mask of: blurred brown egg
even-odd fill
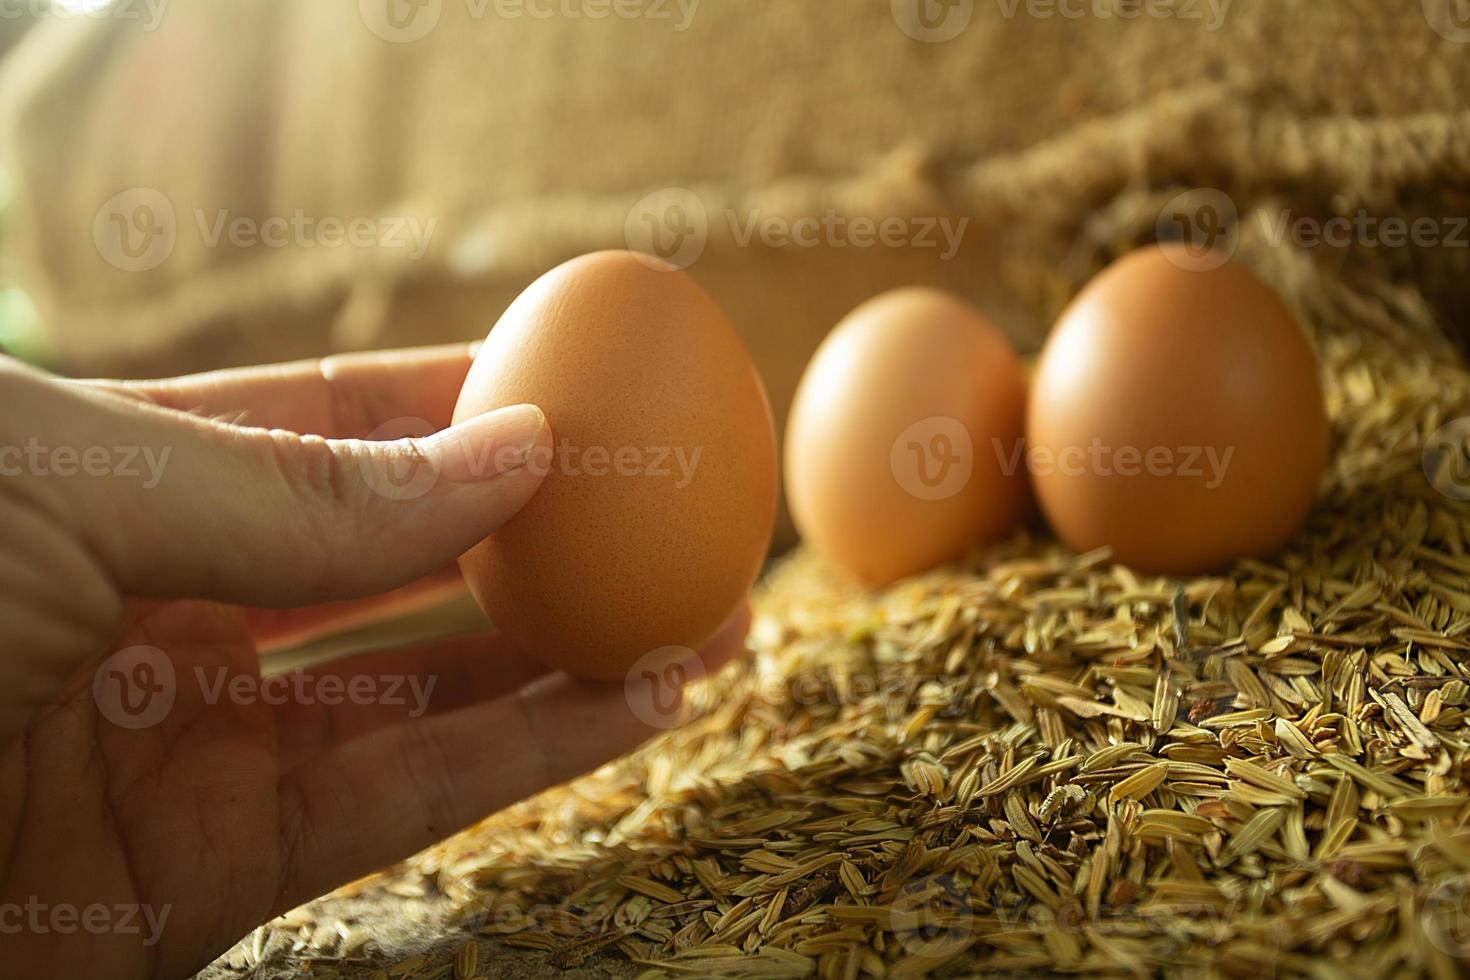
[[[1190,574],[1223,569],[1239,558],[1266,555],[1283,546],[1302,522],[1316,494],[1327,461],[1329,432],[1317,362],[1307,337],[1274,291],[1242,265],[1223,258],[1205,263],[1179,243],[1138,249],[1113,263],[1085,287],[1059,319],[1043,349],[1032,384],[1028,414],[1028,463],[1042,511],[1060,538],[1079,552],[1107,545],[1119,561],[1148,572]]]
[[[619,680],[642,655],[667,646],[700,647],[743,599],[763,564],[773,527],[777,492],[776,452],[771,413],[760,381],[742,342],[722,311],[688,276],[645,256],[603,251],[574,259],[546,273],[516,299],[493,328],[465,383],[454,416],[455,421],[504,406],[533,402],[545,411],[556,443],[549,474],[531,502],[501,529],[461,558],[460,566],[476,598],[500,629],[538,660],[586,679]]]
[[[1024,513],[1025,478],[1015,454],[1021,449],[1025,388],[1016,355],[1007,340],[981,313],[957,297],[929,288],[904,288],[885,293],[855,308],[825,339],[808,366],[795,395],[785,438],[785,487],[793,521],[809,546],[865,584],[882,585],[963,555],[971,546],[1004,536]]]

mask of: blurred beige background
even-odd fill
[[[41,16],[0,65],[0,147],[11,192],[0,265],[36,306],[39,355],[63,372],[139,376],[481,336],[519,289],[552,265],[589,249],[662,246],[713,292],[748,340],[781,419],[808,354],[843,313],[883,288],[919,282],[949,288],[979,303],[1024,350],[1034,350],[1056,310],[1085,278],[1121,250],[1166,232],[1172,202],[1217,187],[1242,219],[1259,209],[1326,216],[1366,208],[1413,214],[1464,210],[1470,159],[1463,95],[1470,80],[1470,28],[1420,0],[845,0],[837,3],[611,0],[374,0],[291,4],[249,0],[119,0],[111,16]],[[1465,250],[1324,250],[1301,257],[1270,250],[1246,229],[1241,253],[1281,287],[1310,323],[1314,284],[1362,267],[1457,323],[1467,308]],[[894,221],[888,241],[859,241],[864,222]]]

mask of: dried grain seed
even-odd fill
[[[770,934],[781,920],[781,913],[785,907],[787,898],[789,894],[789,887],[782,887],[775,894],[768,905],[758,927],[759,931],[763,934]]]
[[[1112,768],[1120,763],[1142,757],[1148,757],[1148,752],[1142,745],[1130,742],[1123,742],[1099,750],[1089,755],[1081,765],[1081,771],[1085,773],[1095,772]]]
[[[366,886],[411,897],[432,890],[487,909],[526,946],[558,956],[626,956],[664,977],[734,973],[747,976],[1167,974],[1313,977],[1433,973],[1437,959],[1419,921],[1427,896],[1470,873],[1465,777],[1470,746],[1470,506],[1426,491],[1418,453],[1439,424],[1470,413],[1470,375],[1456,359],[1403,356],[1414,345],[1338,338],[1328,331],[1322,349],[1338,452],[1312,521],[1277,560],[1240,562],[1225,575],[1190,579],[1144,578],[1099,553],[1083,557],[1023,536],[986,550],[973,561],[869,594],[847,587],[808,553],[781,562],[758,591],[750,657],[691,689],[692,720],[618,763],[499,815]],[[919,941],[907,903],[918,902],[940,955],[922,956]],[[628,877],[669,890],[655,895],[623,883]],[[290,932],[309,936],[317,923],[304,918]]]
[[[615,880],[618,884],[640,894],[659,901],[670,903],[682,902],[686,896],[671,888],[640,876],[626,875],[618,875]]]
[[[1426,751],[1433,751],[1439,748],[1440,741],[1413,712],[1398,694],[1390,692],[1380,697],[1375,691],[1374,698],[1386,708],[1389,715],[1410,740]]]
[[[1323,757],[1326,761],[1349,775],[1360,784],[1375,791],[1384,796],[1394,798],[1414,794],[1413,788],[1392,777],[1371,771],[1340,753],[1326,753]]]
[[[1286,808],[1274,807],[1257,811],[1250,819],[1229,837],[1219,859],[1219,863],[1222,867],[1227,866],[1242,858],[1253,854],[1270,841],[1285,820],[1287,813]]]
[[[426,953],[404,959],[387,968],[387,972],[390,977],[405,977],[419,971],[430,963],[430,958]]]
[[[1249,725],[1268,719],[1271,715],[1270,710],[1262,708],[1219,714],[1201,720],[1202,727],[1209,729],[1219,729]]]
[[[1170,762],[1157,762],[1137,772],[1113,786],[1109,794],[1109,802],[1114,803],[1126,799],[1143,799],[1164,783],[1169,774]]]
[[[476,968],[478,964],[478,945],[472,941],[463,945],[456,954],[453,968],[456,980],[466,980],[476,975]]]
[[[1279,775],[1247,761],[1236,759],[1226,759],[1225,764],[1226,772],[1256,786],[1282,795],[1290,799],[1305,799],[1307,794],[1300,789],[1294,782]]]
[[[982,797],[995,796],[1021,784],[1030,770],[1034,768],[1040,757],[1030,756],[1022,762],[990,782],[983,785],[978,791],[978,795]]]
[[[1470,799],[1465,796],[1442,795],[1403,798],[1392,800],[1384,805],[1383,811],[1398,814],[1412,814],[1417,817],[1426,819],[1436,816],[1449,816],[1470,806]]]
[[[1141,836],[1176,837],[1191,840],[1197,840],[1214,829],[1214,825],[1210,821],[1196,815],[1172,810],[1153,809],[1144,811],[1140,817],[1139,832]]]
[[[1287,719],[1279,717],[1275,719],[1273,729],[1278,741],[1285,750],[1297,758],[1310,760],[1316,758],[1319,754],[1315,746],[1301,732],[1298,728]]]

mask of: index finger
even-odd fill
[[[103,388],[175,410],[217,418],[235,424],[281,429],[331,438],[366,438],[388,421],[405,418],[422,419],[438,430],[448,426],[462,385],[479,345],[479,341],[420,348],[343,354],[282,364],[222,370],[162,380],[134,381],[97,380],[76,383]]]

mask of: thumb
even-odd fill
[[[198,597],[261,607],[291,607],[369,595],[405,584],[446,565],[513,516],[539,487],[547,469],[533,462],[550,457],[551,434],[543,412],[535,406],[519,405],[484,414],[436,433],[422,420],[402,419],[379,434],[406,436],[379,441],[326,439],[283,431],[231,426],[93,390],[47,382],[51,387],[29,420],[37,441],[111,456],[113,473],[56,480],[62,509],[126,594],[161,597]]]

